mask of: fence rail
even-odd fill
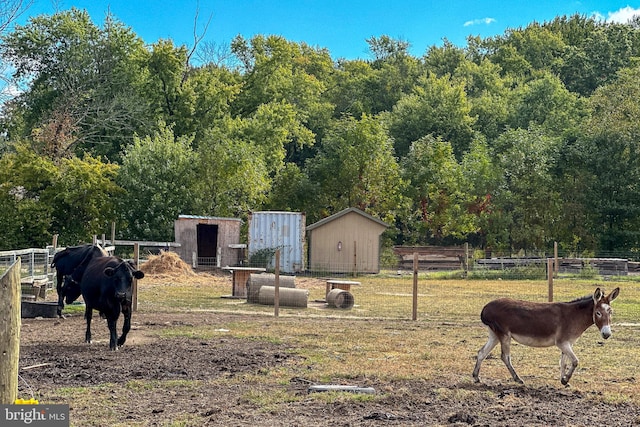
[[[22,280],[26,279],[39,280],[52,280],[53,271],[50,266],[55,251],[52,247],[44,249],[31,248],[27,249],[6,251],[0,251],[0,271],[4,271],[16,261],[19,256],[21,259],[21,263],[20,276]]]

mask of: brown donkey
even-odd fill
[[[482,362],[499,342],[501,346],[501,358],[516,382],[523,383],[511,364],[510,355],[511,338],[521,344],[533,347],[549,347],[555,345],[561,350],[560,369],[561,384],[567,385],[578,364],[578,359],[573,351],[572,346],[585,330],[595,323],[604,339],[609,338],[612,334],[610,324],[612,312],[610,304],[619,294],[619,288],[614,289],[607,297],[598,286],[593,294],[570,302],[548,303],[539,303],[503,298],[489,302],[481,311],[481,320],[489,329],[489,337],[487,343],[479,350],[473,376],[475,382],[479,382],[479,373]],[[567,370],[567,359],[572,361]]]

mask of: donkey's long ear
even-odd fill
[[[593,297],[594,302],[596,302],[596,303],[602,299],[604,295],[600,287],[597,287],[594,292]]]
[[[606,299],[610,302],[614,300],[619,294],[620,289],[621,288],[617,287],[608,295]]]

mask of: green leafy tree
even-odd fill
[[[445,38],[442,46],[430,46],[424,58],[425,67],[427,71],[431,72],[438,77],[443,77],[447,75],[452,76],[457,72],[458,68],[468,61],[464,49],[456,46]]]
[[[566,45],[561,35],[543,25],[534,22],[525,28],[511,29],[507,30],[503,36],[498,36],[485,39],[480,44],[490,60],[501,67],[504,74],[520,79],[528,79],[535,71],[546,70],[551,70],[561,66],[563,53]]]
[[[376,104],[376,100],[372,99],[372,94],[370,90],[376,77],[376,72],[368,61],[360,60],[339,60],[336,66],[334,79],[335,83],[333,86],[328,88],[327,94],[330,100],[335,107],[333,117],[340,118],[344,115],[354,117],[359,119],[364,114],[372,115]]]
[[[21,15],[28,10],[32,3],[31,1],[21,0],[4,0],[0,2],[0,37],[10,30],[11,27]],[[13,93],[15,90],[14,83],[11,78],[10,69],[4,61],[0,59],[0,103],[3,103],[13,98]]]
[[[103,28],[96,27],[86,12],[73,8],[50,16],[42,15],[31,18],[26,26],[16,26],[14,31],[4,36],[0,45],[0,55],[15,68],[13,77],[16,82],[27,82],[26,90],[17,98],[12,107],[12,123],[5,128],[12,131],[11,138],[27,138],[40,129],[62,129],[67,136],[62,144],[56,138],[56,132],[49,132],[52,139],[44,141],[49,146],[54,146],[56,155],[69,157],[70,153],[87,150],[97,155],[104,155],[115,160],[124,144],[128,143],[135,132],[144,132],[149,124],[149,107],[143,92],[147,54],[142,40],[110,15],[106,17]]]
[[[46,157],[37,155],[27,145],[17,143],[15,151],[4,155],[0,161],[1,165],[0,178],[0,223],[2,223],[3,243],[10,248],[23,247],[42,247],[51,241],[52,234],[59,234],[61,244],[75,244],[91,241],[93,236],[104,231],[115,218],[114,204],[121,191],[114,181],[117,173],[117,165],[104,163],[88,155],[81,159],[77,158],[63,159],[57,164]]]
[[[173,225],[179,214],[192,214],[197,204],[196,185],[198,156],[191,148],[191,140],[186,137],[175,138],[173,131],[168,125],[160,124],[158,132],[152,137],[134,138],[133,144],[127,148],[117,180],[126,193],[120,197],[119,211],[124,231],[129,238],[160,241],[173,241]]]
[[[462,171],[461,184],[462,192],[468,199],[468,213],[474,217],[470,224],[467,240],[477,247],[487,247],[491,238],[493,242],[503,240],[504,236],[489,235],[489,231],[496,228],[491,226],[496,220],[493,200],[502,181],[502,169],[497,165],[488,143],[481,137],[472,142],[470,149],[464,155],[460,165]]]
[[[412,93],[414,87],[420,75],[424,74],[424,69],[419,60],[409,54],[410,44],[406,41],[394,39],[386,35],[379,37],[372,37],[368,39],[369,49],[374,59],[371,63],[374,74],[371,79],[367,79],[365,97],[371,105],[371,114],[377,114],[384,111],[390,111],[393,107],[404,95]]]
[[[637,250],[640,246],[640,171],[640,106],[637,101],[640,96],[640,67],[620,70],[617,80],[596,90],[590,101],[594,112],[591,118],[586,124],[586,133],[582,146],[585,169],[592,174],[589,187],[587,202],[591,208],[593,216],[592,228],[595,232],[599,243],[599,249],[605,253],[610,253],[615,250]]]
[[[257,109],[255,113],[237,122],[240,126],[236,127],[242,139],[252,143],[267,168],[271,177],[275,177],[290,157],[291,153],[301,150],[304,146],[313,144],[314,134],[300,122],[297,111],[291,104],[284,101],[261,104]]]
[[[185,101],[189,103],[190,107],[181,109],[187,115],[175,117],[176,126],[180,125],[181,131],[173,130],[179,136],[193,135],[195,147],[202,141],[207,130],[214,126],[220,120],[227,116],[230,112],[232,103],[241,91],[241,76],[237,73],[222,67],[207,65],[197,68],[193,68],[189,73],[182,90]]]
[[[51,188],[58,179],[59,172],[53,162],[34,153],[25,144],[16,144],[15,151],[3,155],[0,159],[0,249],[5,250],[34,247],[42,247],[51,241],[51,224],[53,220],[55,208],[51,202]]]
[[[587,114],[587,108],[582,99],[567,90],[559,79],[549,73],[544,73],[538,78],[534,79],[519,87],[512,93],[510,105],[512,105],[509,117],[509,127],[527,129],[531,125],[540,125],[552,134],[561,135],[578,127]]]
[[[468,60],[460,61],[454,73],[454,79],[463,83],[468,101],[470,106],[469,115],[474,118],[473,128],[489,140],[495,139],[503,132],[507,125],[510,108],[510,102],[511,87],[513,79],[501,76],[501,68],[487,59],[482,59],[478,63]]]
[[[60,235],[60,241],[72,244],[91,242],[94,236],[103,233],[111,228],[111,224],[116,218],[116,207],[118,199],[122,194],[122,190],[115,182],[118,171],[118,166],[111,163],[105,163],[87,154],[81,159],[76,157],[62,159],[59,166],[59,176],[51,191],[52,206],[55,210],[55,215],[51,226],[54,232]]]
[[[473,127],[474,120],[470,115],[470,107],[464,89],[464,83],[454,82],[448,77],[438,78],[432,74],[420,79],[420,85],[415,88],[415,93],[402,97],[386,118],[389,124],[389,131],[395,142],[395,148],[396,154],[402,157],[408,153],[410,145],[424,136],[431,135],[451,142],[454,152],[459,159],[467,149],[474,136]]]
[[[425,244],[440,244],[460,238],[476,230],[477,224],[469,210],[471,199],[464,191],[463,180],[463,171],[456,159],[451,144],[438,138],[427,136],[414,142],[402,165],[402,176],[407,183],[405,195],[411,200],[411,215],[407,221],[404,238],[412,243]]]
[[[374,118],[364,115],[361,119],[345,118],[336,122],[323,141],[317,156],[307,162],[307,171],[312,182],[317,185],[318,193],[314,195],[314,209],[307,213],[311,221],[320,219],[347,207],[356,207],[386,221],[392,221],[403,203],[401,193],[403,186],[398,165],[393,153],[392,141],[382,124]]]
[[[584,21],[578,17],[566,24],[574,31],[579,33],[579,37],[573,37],[573,43],[564,50],[563,61],[557,69],[561,78],[569,90],[576,92],[584,96],[590,96],[599,86],[615,81],[617,71],[625,67],[631,66],[640,53],[640,42],[637,29],[625,24],[595,22],[591,20]]]
[[[303,170],[293,163],[285,163],[284,167],[274,178],[266,201],[264,205],[265,210],[285,211],[296,212],[306,212],[312,218],[316,218],[311,213],[309,208],[316,205],[316,195],[319,193],[317,189],[318,183],[313,183]]]
[[[269,173],[271,169],[266,163],[262,147],[252,141],[245,138],[244,131],[246,124],[241,118],[233,119],[229,117],[219,121],[216,127],[208,130],[197,151],[199,155],[198,174],[201,178],[198,193],[201,197],[199,211],[210,215],[235,217],[244,215],[249,211],[260,207],[267,199],[267,194],[271,188],[272,178]]]
[[[492,199],[492,204],[495,214],[495,228],[488,231],[496,236],[508,236],[508,241],[493,239],[493,243],[499,248],[515,250],[522,249],[545,249],[551,246],[558,233],[556,228],[560,217],[560,199],[558,190],[554,184],[554,171],[557,163],[560,140],[545,134],[542,129],[534,127],[530,129],[522,129],[510,130],[501,135],[493,147],[503,173],[503,181]]]
[[[333,111],[333,107],[324,96],[328,86],[332,84],[333,64],[328,51],[311,47],[303,43],[295,43],[278,36],[266,36],[258,35],[247,41],[239,35],[232,43],[232,50],[244,65],[243,90],[234,101],[232,113],[247,117],[253,115],[261,105],[273,102],[290,104],[295,112],[298,121],[315,135],[321,135]],[[294,161],[301,164],[302,158],[298,151]],[[299,145],[306,146],[314,141],[301,140]]]

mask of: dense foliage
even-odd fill
[[[73,9],[50,16],[39,16],[3,35],[0,47],[1,61],[12,66],[14,83],[24,90],[2,104],[0,157],[0,249],[47,244],[55,232],[67,244],[87,240],[117,224],[118,235],[127,239],[172,240],[173,220],[181,213],[245,218],[251,210],[303,210],[310,224],[347,207],[357,207],[391,225],[384,244],[458,244],[465,241],[492,251],[547,250],[557,241],[565,252],[603,254],[640,251],[640,27],[636,20],[623,26],[576,15],[512,30],[492,38],[470,37],[463,48],[446,42],[428,49],[421,58],[410,55],[408,43],[385,36],[370,38],[370,59],[334,59],[327,50],[273,36],[236,37],[222,59],[163,39],[147,47],[133,31],[111,15],[98,27],[84,11]]]

